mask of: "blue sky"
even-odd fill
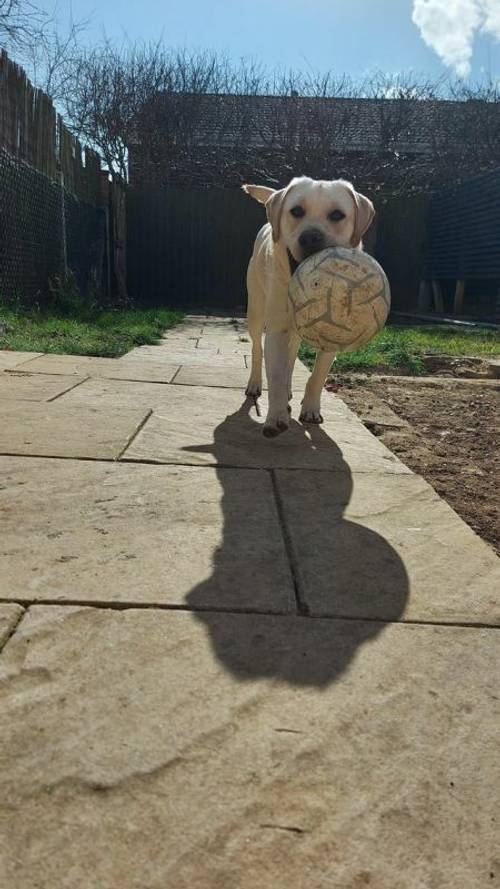
[[[157,40],[162,34],[165,45],[193,49],[205,48],[227,52],[233,58],[245,57],[260,60],[266,67],[307,68],[317,71],[332,70],[358,77],[377,68],[392,73],[410,70],[434,77],[447,72],[478,78],[486,70],[495,80],[500,78],[500,0],[139,0],[71,0],[59,0],[59,16],[66,20],[72,7],[74,19],[92,16],[88,39],[97,41],[103,32],[118,43],[127,37],[131,40]]]

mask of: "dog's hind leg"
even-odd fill
[[[265,323],[265,293],[258,281],[256,281],[253,271],[250,266],[247,278],[248,298],[247,325],[252,344],[251,371],[246,390],[247,395],[255,398],[260,396],[262,392],[262,375],[263,353],[262,340]]]

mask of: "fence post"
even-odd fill
[[[61,225],[61,235],[62,263],[63,277],[65,281],[68,275],[67,256],[67,242],[66,219],[65,198],[64,175],[63,171],[59,169],[60,199]]]
[[[113,287],[118,304],[123,306],[128,302],[127,283],[126,227],[126,214],[125,185],[121,179],[113,177],[110,184],[110,213],[112,234],[113,262]]]
[[[108,172],[101,170],[100,191],[100,203],[105,215],[105,236],[106,286],[106,293],[107,299],[111,301],[112,297],[112,242],[110,218],[110,186]]]

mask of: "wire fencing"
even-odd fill
[[[24,71],[1,51],[0,56],[0,297],[18,300],[27,305],[44,302],[49,295],[51,284],[56,278],[64,280],[71,274],[81,294],[90,293],[104,303],[117,305],[126,301],[125,275],[122,269],[116,269],[114,235],[121,226],[115,211],[121,206],[122,184],[110,182],[108,173],[102,170],[99,156],[91,150],[83,148],[56,112],[50,98],[31,84]],[[121,265],[126,261],[122,248],[118,254]]]

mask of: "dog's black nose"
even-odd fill
[[[320,229],[314,228],[308,228],[303,231],[299,237],[298,242],[304,254],[309,255],[319,251],[324,247],[324,236]]]

